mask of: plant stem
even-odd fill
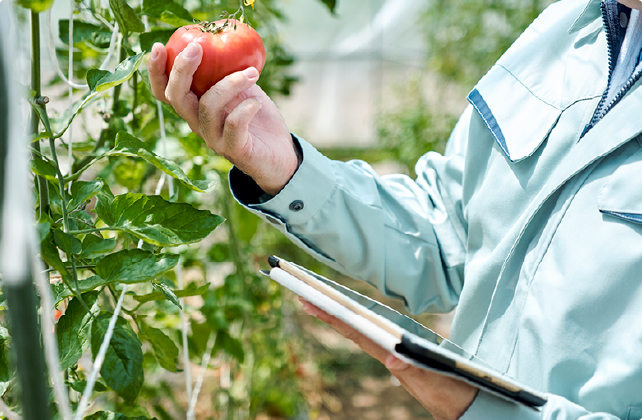
[[[104,145],[105,140],[106,136],[106,130],[102,131],[99,139],[95,145],[92,153],[81,160],[76,162],[72,167],[74,172],[68,175],[65,179],[65,183],[70,181],[74,181],[87,169],[92,165],[104,157],[104,155],[99,156],[92,158],[92,154],[93,154]]]
[[[67,205],[68,204],[65,196],[64,181],[64,177],[61,172],[59,167],[59,163],[57,155],[55,148],[55,141],[53,138],[49,138],[49,146],[52,159],[56,172],[56,179],[57,177],[60,193],[60,198],[62,203],[61,207],[63,219],[63,227],[65,233],[69,231],[69,223]],[[48,122],[45,122],[45,125],[48,125]]]
[[[132,78],[133,92],[132,118],[131,122],[132,128],[134,131],[138,130],[138,120],[136,110],[138,106],[138,71],[135,71]]]
[[[58,179],[59,193],[61,203],[61,207],[63,219],[63,231],[68,234],[69,230],[69,217],[67,208],[68,202],[66,198],[64,177],[61,172],[55,146],[55,140],[52,135],[49,139],[49,146],[52,159],[56,173],[56,178]],[[74,293],[86,309],[90,312],[89,309],[82,299],[80,293],[78,281],[78,276],[74,258],[72,254],[67,255],[67,256],[72,268],[72,277],[74,281],[75,288],[71,288],[70,285],[67,285]],[[46,109],[46,105],[42,104],[35,105],[42,108],[43,122],[47,131],[52,132]]]
[[[69,233],[69,215],[68,215],[66,195],[64,187],[64,177],[61,173],[57,156],[55,149],[55,140],[50,137],[49,142],[50,150],[57,176],[59,187],[63,220],[63,228],[65,233]],[[82,301],[79,290],[78,276],[74,258],[72,254],[68,254],[67,256],[72,268],[72,274],[76,291],[79,295],[77,297]],[[47,130],[50,131],[48,117],[44,119]],[[83,305],[86,306],[83,301]],[[44,114],[46,117],[46,112]]]
[[[32,112],[32,129],[34,134],[38,134],[39,118],[41,114],[43,118],[43,123],[47,132],[52,133],[50,122],[47,115],[45,102],[37,101],[41,96],[40,45],[40,18],[39,13],[31,11],[32,61],[32,88],[35,93],[36,102],[35,106],[40,107],[42,112],[40,115],[35,108]],[[49,146],[59,185],[60,195],[62,203],[63,226],[66,233],[69,229],[69,223],[67,211],[67,201],[65,195],[64,182],[64,178],[61,172],[55,149],[55,140],[52,134],[49,138]],[[46,184],[44,178],[39,177],[38,182],[40,197],[41,217],[48,212],[48,191],[46,191]],[[82,299],[79,289],[77,272],[74,259],[72,255],[68,255],[72,268],[75,289],[67,284],[67,286],[79,300],[88,312],[90,312],[88,307]],[[33,145],[37,152],[32,155],[41,160],[40,146],[39,141]]]
[[[124,231],[124,229],[119,227],[105,227],[103,228],[95,228],[79,230],[74,230],[67,232],[68,234],[75,235],[85,234],[90,233],[104,231]]]
[[[35,93],[35,99],[41,97],[41,77],[40,54],[40,22],[38,13],[31,11],[31,41],[32,45],[31,82],[31,88]],[[39,208],[40,212],[39,219],[42,219],[49,211],[49,202],[47,182],[45,178],[41,176],[36,177],[40,203]],[[36,110],[32,109],[30,125],[30,132],[34,135],[38,135],[39,129],[39,117]],[[31,155],[33,160],[42,160],[40,153],[40,140],[34,142],[33,148],[37,151]]]
[[[79,269],[92,269],[96,267],[95,265],[77,265],[76,268]],[[49,268],[45,270],[44,269],[43,273],[47,273],[56,270],[53,268]],[[71,266],[65,268],[67,268],[67,269],[71,268]]]
[[[76,281],[76,288],[72,287],[72,285],[64,278],[66,277],[61,275],[61,279],[63,283],[72,293],[79,301],[83,307],[94,320],[96,318],[95,317],[88,306],[84,301],[82,298],[77,278],[73,279]]]
[[[119,297],[111,284],[107,285],[107,287],[113,298],[116,305],[119,300]],[[134,310],[131,311],[126,309],[123,304],[121,308],[122,312],[123,312],[129,315],[133,319],[137,326],[138,326],[138,324],[137,319],[136,319]],[[116,306],[115,304],[114,307]]]
[[[112,110],[112,117],[115,117],[117,115],[119,107],[119,101],[120,93],[122,88],[122,84],[118,84],[118,85],[114,87],[113,105]],[[126,38],[127,33],[123,33],[123,36],[121,42],[119,53],[119,57],[118,62],[121,63],[127,57],[127,53],[124,45]]]

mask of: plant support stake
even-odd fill
[[[26,144],[25,133],[21,132],[20,116],[14,94],[10,92],[12,84],[9,77],[10,61],[8,57],[17,55],[15,50],[10,55],[6,41],[9,37],[8,16],[11,11],[7,2],[0,4],[0,103],[9,104],[0,109],[0,157],[3,161],[4,177],[4,192],[2,196],[2,212],[1,265],[4,278],[4,291],[7,297],[11,333],[19,382],[23,417],[30,420],[48,420],[52,417],[49,409],[46,371],[39,331],[38,319],[29,252],[29,231],[32,227],[31,212],[29,205],[27,174],[27,151],[22,146]],[[39,21],[37,13],[32,13],[32,32],[39,33]],[[40,40],[33,40],[34,45]]]

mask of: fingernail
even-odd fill
[[[402,370],[408,367],[408,364],[407,364],[396,357],[394,355],[390,354],[385,361],[385,365],[387,369],[394,370]]]
[[[250,67],[246,69],[241,72],[249,79],[257,78],[259,75],[259,73],[257,69],[253,67]]]
[[[152,60],[153,60],[157,59],[160,53],[159,46],[156,44],[155,43],[152,47],[150,58]]]
[[[308,314],[314,316],[316,316],[316,312],[314,307],[308,302],[304,302],[306,303],[303,303],[303,310]]]
[[[190,60],[195,58],[197,56],[198,52],[198,47],[195,43],[191,43],[183,50],[182,54],[185,58]]]

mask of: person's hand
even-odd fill
[[[197,43],[191,43],[177,57],[170,75],[166,74],[167,51],[162,44],[157,43],[153,46],[148,63],[149,78],[154,96],[159,100],[171,105],[188,124],[193,132],[202,137],[210,148],[227,159],[255,181],[266,192],[275,196],[290,179],[298,167],[298,159],[290,133],[277,107],[256,83],[259,76],[258,70],[252,67],[228,76],[214,86],[199,99],[191,90],[192,78],[202,59],[202,47]]]
[[[335,317],[330,315],[300,297],[305,312],[330,325],[341,334],[355,343],[371,356],[383,363],[411,395],[421,403],[433,416],[437,420],[452,420],[459,419],[468,408],[477,395],[478,389],[462,381],[415,367],[404,362],[388,352],[367,337]]]

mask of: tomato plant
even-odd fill
[[[190,43],[195,42],[201,45],[203,50],[202,62],[193,77],[192,90],[199,98],[211,87],[226,76],[232,73],[243,70],[249,67],[255,67],[260,73],[265,63],[266,53],[263,42],[259,34],[247,24],[233,19],[222,19],[214,22],[204,22],[192,25],[187,25],[176,30],[167,43],[166,47],[168,55],[167,64],[167,74],[169,74],[174,64],[176,56]]]
[[[224,10],[251,4],[257,9],[255,24],[268,48],[268,59],[259,84],[270,95],[286,94],[294,80],[285,70],[293,61],[273,31],[280,0],[202,0],[195,2],[164,0],[121,0],[73,2],[69,18],[50,22],[60,30],[58,39],[39,28],[59,13],[40,13],[59,3],[52,0],[0,1],[0,29],[4,29],[5,11],[16,5],[13,33],[31,34],[31,60],[26,60],[20,43],[15,42],[5,55],[32,64],[31,72],[15,73],[6,83],[31,84],[21,103],[32,110],[28,128],[29,141],[16,137],[17,143],[30,148],[31,189],[28,211],[35,225],[32,259],[42,266],[33,271],[41,305],[36,312],[35,304],[13,305],[5,281],[0,296],[0,414],[7,418],[50,419],[148,419],[195,418],[195,403],[212,417],[234,419],[254,418],[269,407],[284,417],[293,415],[303,404],[293,369],[287,362],[294,347],[282,324],[280,290],[257,272],[255,240],[262,228],[257,219],[237,205],[225,187],[229,164],[211,152],[170,107],[153,99],[143,61],[154,42],[166,43],[175,29],[216,14],[232,19]],[[41,320],[42,335],[20,316],[8,332],[6,307],[23,309]],[[41,61],[49,44],[54,72],[41,74]],[[198,399],[199,390],[207,370],[209,397]],[[18,390],[20,375],[42,386]],[[44,342],[48,370],[39,364],[40,342]],[[197,363],[203,367],[194,382],[188,375]],[[17,331],[33,332],[33,339],[21,339]],[[20,38],[2,33],[1,42]],[[0,189],[0,202],[17,202],[12,197],[4,200]],[[49,43],[39,42],[49,34]],[[33,292],[31,283],[24,289]]]

